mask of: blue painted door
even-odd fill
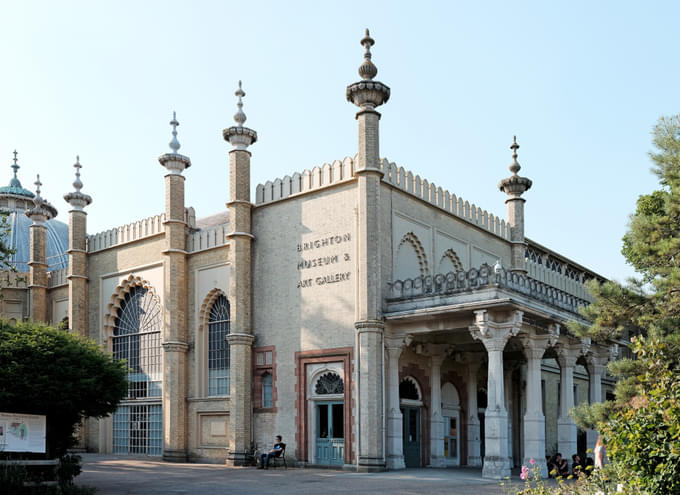
[[[316,410],[316,464],[323,465],[342,465],[344,462],[344,406],[343,402],[317,402],[315,406]]]

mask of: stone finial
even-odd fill
[[[20,168],[17,162],[18,161],[17,157],[18,151],[17,153],[16,148],[13,153],[14,155],[13,161],[13,165],[12,166],[14,175],[13,178],[18,180],[17,175],[18,169]]]
[[[234,114],[234,119],[238,126],[241,128],[246,121],[248,119],[242,109],[243,107],[243,103],[242,99],[246,94],[242,88],[242,82],[243,81],[239,80],[238,84],[238,88],[234,93],[238,98],[237,105],[238,109],[235,115]]]
[[[363,110],[372,110],[388,101],[390,96],[390,88],[381,82],[373,81],[378,71],[376,66],[372,61],[372,55],[370,49],[376,42],[370,37],[369,30],[366,28],[366,34],[360,43],[365,47],[364,62],[359,66],[358,72],[362,80],[348,86],[346,90],[346,96],[347,100],[358,106]]]
[[[57,216],[57,209],[40,196],[40,187],[43,185],[38,174],[34,185],[36,185],[36,193],[34,199],[33,198],[34,207],[26,211],[25,214],[34,222],[32,223],[40,225],[47,221]]]
[[[165,153],[159,157],[159,162],[167,169],[170,174],[181,174],[184,169],[191,167],[191,162],[189,158],[178,153],[181,146],[177,138],[177,126],[180,125],[176,118],[176,112],[173,110],[173,118],[169,123],[172,127],[172,138],[169,144],[169,146],[172,151],[171,153]]]
[[[92,197],[81,192],[83,184],[80,178],[80,170],[82,167],[79,160],[79,156],[76,157],[76,162],[73,166],[76,170],[73,184],[75,191],[65,194],[64,197],[65,201],[69,203],[75,211],[82,211],[84,207],[92,203]]]
[[[173,111],[173,119],[169,122],[173,129],[172,132],[172,138],[169,144],[169,146],[174,154],[178,154],[177,153],[181,146],[177,138],[177,126],[179,126],[179,123],[176,118],[176,113],[177,112]]]
[[[498,185],[499,189],[514,198],[518,198],[527,190],[531,188],[533,182],[529,179],[524,177],[520,177],[517,173],[521,168],[517,160],[518,155],[516,150],[520,147],[516,140],[516,136],[513,136],[513,142],[510,147],[512,151],[512,161],[509,168],[512,173],[511,177],[501,180]]]
[[[242,99],[246,94],[242,88],[242,83],[239,79],[238,88],[234,93],[237,97],[237,111],[234,115],[234,119],[237,125],[227,128],[223,130],[223,138],[235,147],[233,149],[240,150],[247,150],[248,146],[249,146],[257,141],[257,133],[253,130],[243,126],[247,118],[243,110],[243,103]]]
[[[370,49],[376,42],[371,38],[369,33],[369,29],[367,27],[365,37],[361,40],[361,44],[364,46],[365,50],[364,59],[363,63],[359,67],[358,72],[361,78],[365,80],[372,80],[376,76],[378,71],[376,65],[371,61],[372,56]]]

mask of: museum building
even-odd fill
[[[165,206],[161,214],[95,234],[88,234],[86,208],[93,199],[83,192],[78,159],[73,191],[63,196],[70,208],[67,225],[56,220],[57,209],[44,198],[21,186],[16,153],[10,185],[0,189],[0,207],[9,213],[15,266],[26,278],[3,287],[2,315],[11,321],[45,321],[93,339],[129,365],[129,394],[110,418],[86,421],[81,429],[82,447],[92,452],[157,456],[169,461],[248,463],[254,448],[270,447],[275,434],[283,435],[288,463],[346,467],[362,471],[464,465],[482,468],[484,477],[504,478],[511,468],[560,451],[565,457],[594,445],[596,432],[580,432],[567,413],[576,403],[604,401],[614,385],[605,365],[626,349],[614,341],[605,346],[571,335],[566,323],[583,320],[578,309],[591,301],[584,282],[603,277],[524,236],[524,194],[533,183],[519,174],[518,144],[513,141],[509,176],[498,183],[508,209],[505,220],[379,156],[379,107],[389,101],[390,88],[375,79],[377,69],[370,57],[374,41],[367,32],[361,43],[366,48],[359,81],[347,86],[346,99],[357,106],[358,148],[353,156],[258,185],[251,201],[251,151],[258,135],[245,125],[240,82],[234,125],[222,131],[230,148],[227,210],[199,220],[185,200],[183,172],[192,162],[178,151],[177,120],[173,114],[171,150],[158,158],[165,171]]]

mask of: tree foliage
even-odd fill
[[[0,403],[4,412],[10,412],[47,415],[47,442],[48,454],[53,457],[61,457],[74,443],[74,432],[82,417],[103,417],[113,412],[127,392],[126,367],[124,363],[116,361],[93,342],[51,327],[30,323],[21,323],[15,326],[0,320]]]
[[[601,284],[592,281],[588,287],[596,300],[582,312],[593,324],[588,327],[571,326],[573,331],[600,341],[616,338],[630,338],[633,357],[610,363],[609,370],[618,380],[615,391],[616,399],[599,406],[582,406],[573,411],[573,416],[582,427],[596,426],[606,439],[610,460],[628,475],[627,483],[649,493],[680,493],[680,116],[660,119],[653,132],[655,151],[650,154],[654,173],[659,177],[660,189],[639,197],[636,210],[631,216],[628,230],[623,239],[622,253],[640,276],[623,285],[611,281]]]

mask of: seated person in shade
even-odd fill
[[[572,457],[572,472],[571,470],[572,475],[577,476],[578,476],[585,473],[584,469],[585,467],[584,463],[581,460],[580,456],[577,454],[573,454]]]
[[[546,463],[547,467],[548,477],[553,477],[553,476],[552,472],[557,469],[552,458],[548,455],[546,455],[545,458]]]
[[[270,451],[266,453],[262,453],[260,456],[260,464],[257,469],[268,469],[269,462],[270,458],[275,457],[280,457],[285,449],[285,445],[282,441],[282,437],[279,435],[276,436],[276,442],[273,447]]]
[[[558,476],[568,476],[569,472],[569,468],[568,461],[562,458],[562,454],[558,452],[555,456],[554,462],[557,473],[555,474]]]

